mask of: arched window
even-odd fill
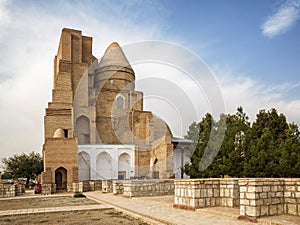
[[[125,108],[124,105],[124,97],[120,95],[118,97],[117,95],[116,104],[116,108],[119,109],[124,109]]]

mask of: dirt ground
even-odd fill
[[[20,215],[4,216],[0,216],[0,224],[3,225],[43,224],[47,224],[82,225],[93,225],[106,224],[112,225],[116,224],[135,225],[147,225],[143,221],[130,217],[122,213],[112,209],[104,209],[100,210],[92,210],[78,211],[62,212],[44,213],[34,214]],[[18,199],[0,200],[0,210],[24,209],[35,208],[55,207],[64,206],[88,205],[93,204],[99,204],[87,198],[59,197],[53,197],[49,198],[34,198]]]
[[[116,224],[133,225],[144,225],[148,224],[142,221],[135,219],[123,214],[122,212],[118,212],[114,210],[108,209],[110,210],[91,210],[85,211],[63,212],[56,213],[38,214],[21,215],[13,216],[4,216],[0,217],[0,225],[11,225],[38,224],[53,224],[76,225],[112,225]]]
[[[70,196],[69,197],[65,196],[61,197],[54,197],[38,198],[14,199],[6,200],[2,199],[0,202],[0,210],[9,210],[22,209],[37,208],[54,207],[69,206],[86,205],[97,204],[96,202],[87,198],[74,198]]]

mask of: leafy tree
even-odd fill
[[[194,152],[191,158],[191,164],[185,165],[184,170],[191,178],[208,177],[222,177],[226,176],[237,177],[300,177],[300,136],[297,124],[288,124],[284,115],[278,113],[276,109],[267,110],[260,110],[256,118],[251,127],[249,120],[242,107],[239,107],[235,115],[221,115],[219,121],[215,121],[210,114],[206,114],[204,118],[198,123],[193,122],[190,127],[185,137],[193,140],[192,148]],[[221,122],[226,120],[226,130],[224,138],[218,154],[215,156],[215,149],[219,147],[218,142],[219,141],[217,133],[221,128]],[[202,161],[211,163],[208,167],[201,165]],[[201,168],[206,168],[203,172]]]
[[[6,159],[3,160],[3,162],[4,172],[5,176],[15,179],[20,178],[26,178],[26,186],[28,186],[30,178],[31,179],[35,179],[37,175],[43,171],[43,164],[42,159],[39,153],[35,153],[34,151],[28,154],[23,153],[19,155],[15,155]]]

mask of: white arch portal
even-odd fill
[[[97,173],[96,175],[97,179],[112,179],[113,176],[112,171],[112,157],[106,152],[102,152],[97,156],[96,169]]]
[[[119,156],[118,161],[118,179],[128,179],[130,178],[130,174],[131,166],[130,168],[131,163],[130,162],[130,158],[129,154],[125,153],[123,153]]]

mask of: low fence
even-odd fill
[[[219,206],[238,207],[239,205],[239,195],[238,180],[236,179],[188,179],[182,180],[175,180],[175,188],[174,207],[176,208],[189,209],[193,210],[197,208],[202,208]]]
[[[152,196],[173,195],[174,193],[174,180],[167,179],[163,180],[162,179],[154,180],[156,179],[152,180],[127,180],[123,181],[123,196],[130,197]]]
[[[175,188],[174,207],[177,208],[193,210],[200,208],[219,206],[234,207],[239,207],[241,216],[259,217],[273,215],[279,215],[283,214],[296,215],[300,216],[300,179],[296,178],[292,179],[288,178],[244,178],[242,179],[232,178],[217,179],[189,179],[175,180]]]
[[[23,184],[0,184],[0,198],[14,197],[23,193],[25,193],[25,185]]]

